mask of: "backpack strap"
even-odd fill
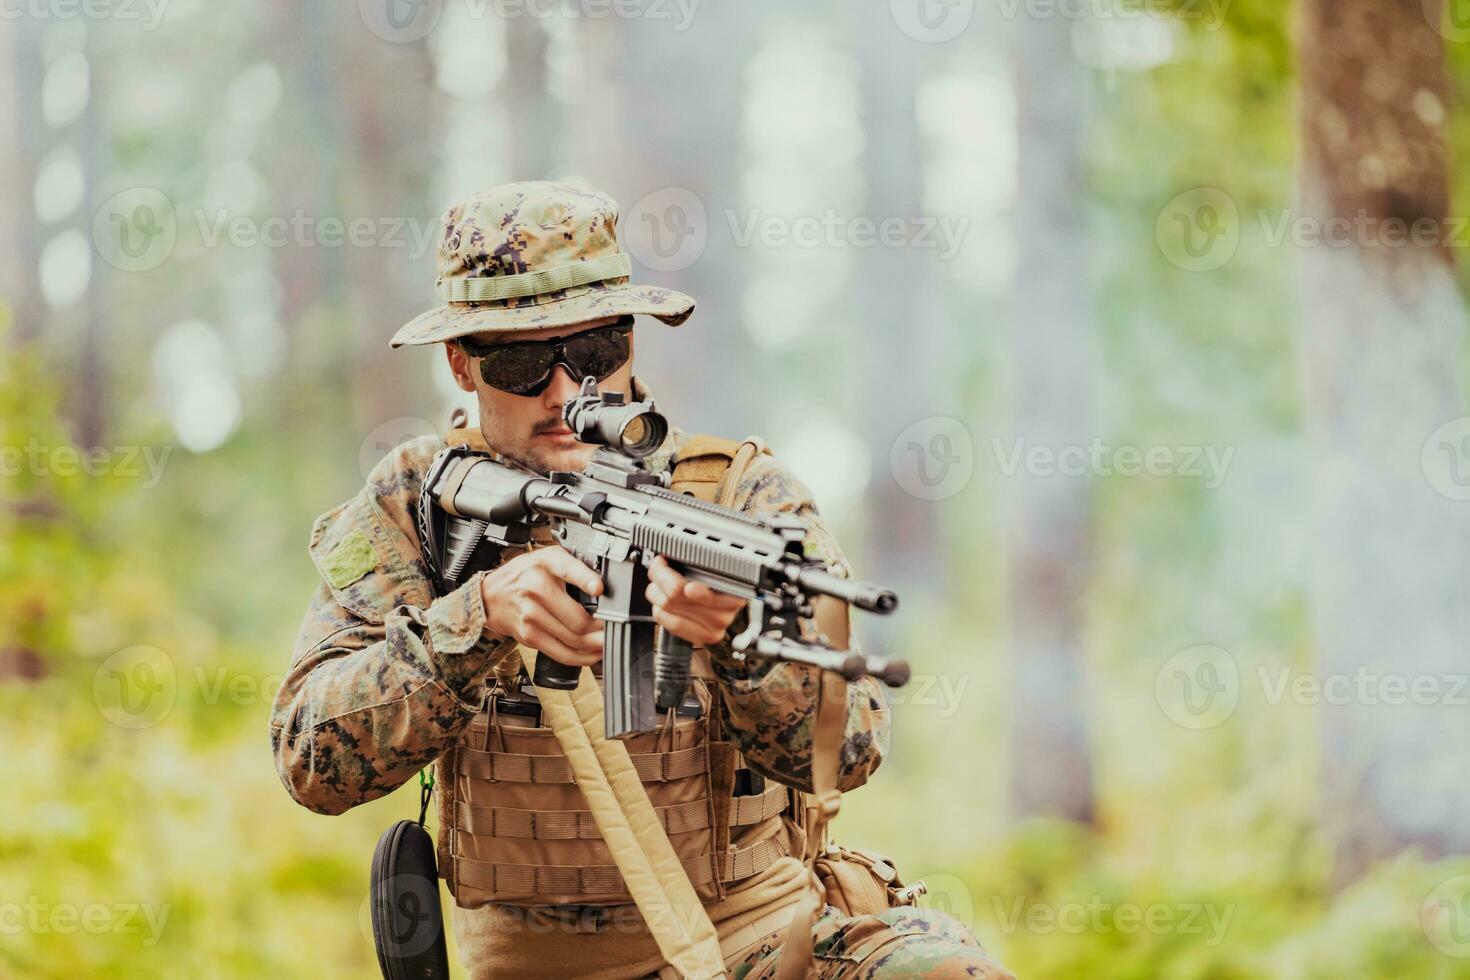
[[[564,753],[577,785],[625,884],[666,962],[682,977],[705,978],[724,976],[722,955],[717,932],[648,797],[640,777],[622,741],[605,738],[603,696],[589,669],[583,669],[575,692],[537,688],[544,717]],[[534,673],[536,653],[523,645],[517,648],[528,675]]]
[[[771,452],[763,439],[753,436],[737,441],[711,435],[693,435],[676,454],[672,477],[672,490],[682,493],[690,493],[700,500],[729,506],[744,474],[756,457]]]

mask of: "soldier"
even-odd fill
[[[392,346],[443,343],[455,382],[477,398],[480,425],[399,446],[378,465],[359,495],[316,520],[309,550],[321,577],[272,712],[271,738],[280,777],[297,803],[333,815],[393,791],[431,763],[437,773],[440,870],[456,899],[453,918],[461,958],[471,977],[581,976],[634,977],[670,972],[569,777],[566,758],[542,725],[518,650],[534,649],[562,663],[597,668],[602,654],[602,626],[566,593],[568,584],[594,595],[603,585],[593,571],[544,537],[443,595],[435,595],[414,518],[425,469],[447,440],[462,442],[535,472],[582,469],[594,448],[575,440],[559,414],[585,374],[603,390],[648,396],[633,369],[633,314],[650,315],[674,327],[687,320],[695,303],[676,291],[630,283],[630,261],[617,245],[617,205],[605,194],[560,183],[530,181],[501,185],[449,209],[438,251],[440,306],[407,323]],[[650,567],[648,594],[659,626],[697,645],[698,703],[689,717],[626,743],[655,808],[716,930],[726,971],[734,977],[773,977],[782,965],[782,939],[809,879],[798,858],[804,846],[800,791],[812,790],[811,745],[817,686],[810,666],[743,661],[731,655],[745,603],[688,580],[661,558]],[[919,976],[1008,977],[960,924],[937,912],[911,906],[892,867],[877,857],[847,854],[877,900],[823,908],[813,930],[809,972],[822,977]],[[806,488],[756,443],[738,444],[673,430],[649,467],[672,473],[674,486],[755,514],[792,513],[806,520],[820,558],[847,569]],[[889,742],[888,710],[875,681],[850,684],[837,782],[840,789],[860,787],[878,766]]]

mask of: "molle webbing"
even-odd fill
[[[700,721],[672,719],[667,730],[635,736],[620,744],[604,741],[600,692],[586,670],[576,692],[541,692],[541,716],[532,722],[496,715],[493,694],[446,759],[450,773],[444,807],[446,874],[459,906],[473,909],[487,904],[608,906],[637,903],[670,969],[682,975],[715,976],[721,969],[719,941],[703,905],[724,898],[726,885],[748,881],[790,856],[800,857],[804,842],[790,789],[774,784],[751,796],[733,796],[734,775],[744,762],[733,744],[723,739],[722,710],[703,648],[696,650],[698,696],[705,713]],[[740,442],[695,435],[676,454],[671,489],[710,503],[730,506],[751,463],[767,449],[758,438]],[[530,673],[532,652],[520,647],[522,664]]]
[[[575,782],[571,766],[565,755],[533,755],[484,751],[465,746],[457,752],[457,770],[460,774],[493,782],[539,783],[563,784]],[[681,750],[630,755],[630,759],[641,780],[646,783],[666,782],[705,773],[707,765],[707,753],[703,745]]]
[[[592,813],[587,810],[529,810],[504,807],[473,806],[460,801],[457,805],[457,828],[468,833],[506,838],[527,838],[545,840],[602,839]],[[780,785],[774,785],[759,795],[733,798],[727,823],[733,827],[753,825],[781,813],[787,807],[788,791]],[[710,808],[707,800],[695,800],[686,803],[654,808],[660,820],[668,833],[685,833],[710,827]]]
[[[456,854],[457,873],[464,884],[493,893],[512,894],[552,894],[564,896],[626,894],[626,886],[616,865],[555,866],[549,865],[493,863],[478,861]],[[726,854],[719,873],[723,881],[732,882],[748,878],[765,870],[789,852],[785,836],[777,836],[744,848],[732,848]],[[709,854],[681,862],[692,884],[696,888],[714,881],[716,872]]]

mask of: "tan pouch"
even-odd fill
[[[886,857],[874,851],[830,844],[815,860],[815,871],[824,888],[826,903],[836,907],[846,916],[872,915],[894,907],[910,905],[927,890],[921,881],[906,888],[894,863]]]

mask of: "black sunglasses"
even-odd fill
[[[487,385],[514,395],[533,396],[541,394],[548,386],[557,364],[564,365],[575,382],[591,374],[600,383],[625,364],[631,355],[630,337],[634,317],[624,316],[615,324],[562,337],[543,340],[489,344],[462,337],[457,342],[469,356],[479,359],[481,377]]]

